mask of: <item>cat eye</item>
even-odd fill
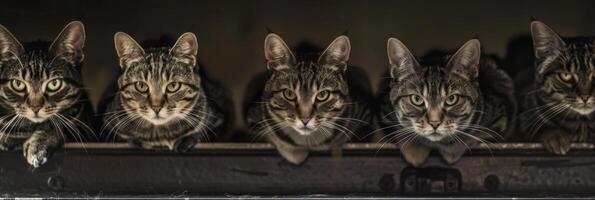
[[[320,91],[316,96],[316,100],[319,101],[326,101],[330,96],[330,92],[327,90],[322,90],[324,91]]]
[[[23,92],[26,88],[26,86],[22,81],[14,79],[11,81],[11,85],[12,89],[18,92]]]
[[[181,84],[178,82],[173,82],[169,83],[166,87],[166,91],[170,93],[176,92],[177,91],[181,88]]]
[[[448,97],[445,102],[447,104],[445,105],[451,106],[455,105],[458,101],[459,100],[459,96],[457,95],[452,95],[448,96]]]
[[[573,79],[573,74],[569,73],[561,72],[563,73],[559,73],[558,75],[561,80],[565,82],[571,82]]]
[[[147,92],[148,90],[149,89],[147,84],[143,82],[136,82],[135,85],[135,89],[140,92],[143,93]]]
[[[295,94],[292,90],[288,89],[285,89],[283,92],[284,99],[285,97],[288,100],[292,101],[296,99],[296,95]]]
[[[46,87],[48,91],[52,92],[59,91],[57,90],[61,89],[62,85],[62,80],[60,79],[53,79],[48,82]]]
[[[410,98],[411,103],[417,106],[421,106],[425,103],[424,102],[423,98],[419,95],[411,95]]]

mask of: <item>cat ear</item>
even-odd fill
[[[267,62],[267,69],[277,70],[289,69],[291,65],[293,65],[295,61],[295,57],[294,56],[289,48],[283,40],[283,39],[276,34],[271,33],[266,36],[264,44],[264,48],[265,58]]]
[[[318,60],[318,63],[325,67],[330,68],[334,70],[345,71],[347,67],[347,63],[349,59],[351,47],[349,38],[346,36],[340,36],[334,40],[327,48],[322,54]]]
[[[531,32],[533,41],[534,51],[535,57],[539,60],[543,60],[549,57],[556,56],[560,54],[564,50],[566,45],[560,37],[553,30],[543,23],[539,21],[533,21],[531,24]],[[537,72],[542,73],[546,69],[542,67]],[[548,66],[546,64],[540,66]]]
[[[79,65],[83,61],[84,57],[83,51],[85,40],[85,32],[83,23],[79,21],[73,21],[68,24],[64,27],[60,33],[50,46],[50,51],[57,57],[63,58],[67,61],[74,65]]]
[[[0,62],[18,58],[19,56],[25,52],[23,47],[19,42],[4,26],[0,25]]]
[[[188,32],[181,35],[173,47],[171,48],[170,53],[175,58],[179,61],[185,63],[189,65],[195,66],[196,64],[197,49],[198,49],[197,37],[193,33],[189,32]]]
[[[480,43],[478,39],[473,39],[466,42],[456,53],[452,55],[446,66],[448,71],[468,79],[469,80],[477,78],[479,70],[479,66],[481,51]]]
[[[400,76],[400,75],[414,73],[419,66],[419,64],[416,59],[407,47],[399,40],[395,38],[389,38],[387,44],[387,52],[389,60],[390,68],[390,74],[392,78],[396,78]]]
[[[123,32],[117,32],[114,37],[116,51],[119,58],[119,63],[122,68],[126,68],[132,63],[140,61],[143,57],[145,53],[141,46],[130,36]]]

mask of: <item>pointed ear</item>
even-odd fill
[[[349,59],[351,47],[349,38],[346,36],[340,36],[334,40],[327,48],[318,59],[318,63],[324,67],[330,68],[334,70],[345,71],[347,67],[347,63]]]
[[[9,60],[13,59],[17,59],[20,55],[24,53],[25,51],[23,47],[18,41],[4,26],[0,25],[0,62]]]
[[[116,51],[120,61],[120,66],[124,69],[134,62],[140,61],[143,57],[145,53],[141,46],[130,36],[123,32],[117,32],[114,37]]]
[[[389,60],[390,68],[390,74],[392,78],[397,78],[401,76],[406,74],[415,73],[415,71],[419,69],[419,64],[408,48],[399,40],[395,38],[389,38],[387,44],[387,52]]]
[[[533,42],[535,58],[540,61],[544,61],[546,58],[558,56],[564,50],[566,46],[563,40],[549,27],[543,23],[539,21],[533,21],[531,24],[531,31]],[[538,66],[538,72],[543,73],[547,64],[543,64]]]
[[[187,33],[182,34],[177,41],[174,46],[170,49],[170,54],[175,57],[174,58],[183,63],[193,66],[197,65],[196,64],[197,51],[198,47],[197,38],[194,33],[189,32],[185,32]]]
[[[470,80],[477,78],[479,70],[479,66],[481,51],[480,43],[478,39],[473,39],[466,42],[456,53],[452,55],[446,66],[448,71],[452,74],[456,74]]]
[[[83,61],[84,57],[83,51],[85,40],[85,34],[84,25],[79,21],[73,21],[66,25],[50,46],[50,50],[54,55],[54,56],[62,58],[74,65],[79,65]]]
[[[294,56],[289,48],[283,40],[283,39],[276,34],[271,33],[266,36],[264,44],[264,48],[265,58],[267,62],[267,69],[272,70],[277,70],[289,69],[291,65],[293,65],[295,61],[295,57]]]

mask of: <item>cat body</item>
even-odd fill
[[[570,149],[571,142],[593,142],[595,127],[595,112],[594,88],[595,62],[595,38],[587,37],[562,38],[544,23],[535,20],[531,25],[531,30],[533,41],[535,61],[535,67],[519,66],[524,68],[529,77],[518,77],[516,81],[525,83],[518,97],[521,108],[519,116],[519,132],[524,133],[528,141],[541,141],[547,150],[556,154],[566,154]]]
[[[232,115],[229,111],[233,110],[229,96],[229,91],[219,84],[207,79],[199,68],[196,60],[197,50],[197,40],[195,35],[191,33],[184,33],[172,48],[159,47],[144,49],[128,35],[120,32],[115,35],[116,47],[123,73],[119,76],[117,85],[120,90],[108,100],[103,116],[103,126],[102,131],[106,140],[123,140],[146,149],[167,149],[181,152],[188,151],[198,142],[205,142],[214,140],[217,135],[226,131],[231,127]]]
[[[365,99],[371,96],[369,85],[363,72],[354,68],[346,68],[350,50],[349,38],[342,36],[334,40],[320,57],[304,56],[298,60],[280,37],[275,34],[269,34],[265,40],[265,55],[267,62],[268,73],[260,78],[262,85],[257,94],[248,101],[246,112],[246,121],[256,138],[263,138],[275,145],[279,153],[291,163],[298,164],[304,162],[310,150],[327,150],[340,148],[345,142],[363,137],[365,129],[369,124],[371,116],[369,106],[370,102]]]
[[[508,75],[498,68],[495,61],[486,57],[480,59],[480,49],[478,40],[471,40],[463,45],[457,52],[450,56],[425,56],[420,63],[398,39],[390,38],[388,44],[388,50],[390,65],[390,78],[384,80],[380,87],[379,100],[381,107],[377,121],[381,128],[386,134],[381,142],[396,142],[399,146],[405,159],[416,167],[424,162],[431,149],[437,149],[446,161],[451,164],[459,160],[472,143],[485,142],[504,139],[511,133],[513,125],[516,108],[512,81]]]
[[[84,57],[83,50],[85,39],[84,25],[80,22],[74,21],[67,25],[51,45],[46,45],[42,42],[31,43],[27,46],[32,48],[24,48],[6,28],[0,26],[0,116],[1,129],[0,146],[1,150],[22,149],[28,163],[34,167],[38,167],[46,162],[51,153],[65,142],[71,141],[82,142],[96,139],[92,124],[94,113],[82,83],[81,72],[81,65]]]

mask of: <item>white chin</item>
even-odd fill
[[[162,125],[166,124],[171,121],[170,120],[169,118],[150,118],[146,120],[148,121],[154,125]]]
[[[44,117],[26,117],[28,120],[34,123],[40,123],[45,121],[46,120],[48,119]]]
[[[439,136],[426,136],[427,139],[433,142],[436,142],[441,140],[445,137]]]
[[[582,115],[590,115],[595,109],[591,108],[587,109],[575,108],[571,109],[578,113]]]
[[[315,131],[311,130],[306,130],[298,128],[294,128],[295,131],[296,129],[296,133],[297,131],[299,135],[304,136],[308,136],[310,135]]]

